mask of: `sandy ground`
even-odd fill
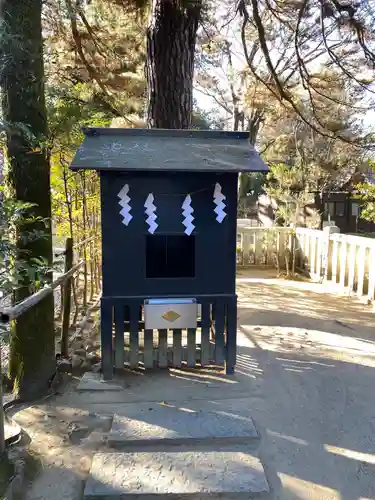
[[[112,413],[126,413],[129,406],[149,401],[169,401],[187,407],[191,405],[220,405],[233,414],[250,414],[261,434],[260,454],[275,499],[292,500],[298,499],[361,500],[375,499],[375,315],[370,308],[349,297],[328,294],[325,285],[276,279],[272,273],[247,272],[240,275],[237,288],[239,299],[238,361],[236,375],[229,378],[215,372],[183,371],[172,370],[168,373],[145,375],[128,374],[122,382],[124,390],[101,393],[77,393],[72,387],[59,397],[18,413],[17,421],[28,430],[33,451],[42,457],[44,468],[27,495],[27,500],[76,500],[80,498],[93,451],[102,445],[103,434],[110,426]]]
[[[262,459],[276,499],[317,499],[366,500],[375,498],[375,314],[354,299],[342,296],[328,295],[326,285],[245,278],[238,283],[238,291],[241,308],[240,317],[241,344],[237,368],[257,380],[259,396],[249,399],[249,408],[262,434]]]

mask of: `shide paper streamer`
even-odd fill
[[[158,225],[156,222],[157,216],[155,213],[156,209],[156,207],[153,202],[154,202],[154,197],[152,193],[150,193],[147,198],[145,203],[144,206],[146,208],[145,212],[148,217],[145,222],[149,225],[148,233],[154,234],[155,230],[157,229]]]
[[[120,214],[123,218],[122,223],[127,226],[128,226],[133,217],[130,213],[131,207],[129,203],[131,199],[128,195],[129,189],[129,185],[127,184],[126,183],[118,194],[119,199],[120,197],[119,205],[123,208],[120,210]]]
[[[226,206],[223,201],[227,198],[223,194],[221,185],[218,183],[216,183],[214,193],[214,203],[217,205],[214,211],[217,215],[216,219],[220,224],[223,221],[227,214],[224,210]]]
[[[187,195],[182,205],[182,209],[183,209],[182,215],[184,216],[183,224],[186,228],[185,230],[185,234],[190,235],[192,235],[191,234],[195,228],[194,223],[193,225],[194,218],[191,214],[195,211],[194,210],[191,205],[191,196]]]
[[[128,194],[129,192],[129,185],[125,184],[117,196],[120,198],[119,204],[121,207],[120,214],[123,218],[122,223],[126,226],[128,226],[133,217],[130,212],[132,208],[130,204],[131,200]],[[191,235],[195,228],[193,215],[194,210],[192,206],[192,199],[190,194],[187,194],[182,205],[182,214],[184,218],[182,223],[185,227],[185,234]],[[154,194],[150,192],[144,204],[145,209],[145,213],[147,217],[146,222],[149,227],[147,231],[153,235],[158,227],[156,211],[156,207],[154,203]],[[213,201],[216,206],[214,210],[217,222],[222,223],[227,214],[225,211],[226,207],[224,200],[226,200],[226,196],[222,193],[222,188],[220,184],[216,183],[214,188]]]

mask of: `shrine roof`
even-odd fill
[[[268,172],[269,168],[249,141],[249,132],[186,130],[111,128],[89,128],[84,130],[85,137],[70,166],[72,170],[88,169],[106,171],[129,171],[232,172]]]

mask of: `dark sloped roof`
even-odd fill
[[[70,167],[74,170],[84,169],[105,170],[174,171],[194,171],[208,172],[212,171],[235,172],[245,171],[250,172],[267,172],[268,168],[254,148],[249,144],[249,132],[236,132],[185,130],[92,128],[84,131],[86,136],[75,156]]]

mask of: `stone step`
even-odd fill
[[[269,486],[260,460],[247,446],[238,445],[210,451],[199,451],[177,446],[164,451],[159,449],[151,451],[98,453],[94,455],[90,474],[84,490],[84,500],[134,500],[179,499],[201,500],[219,498],[228,500],[235,499],[269,498]]]
[[[132,405],[127,408],[126,415],[114,415],[111,431],[108,436],[108,443],[110,447],[122,448],[132,445],[138,446],[156,444],[163,440],[164,444],[172,445],[191,444],[195,442],[204,443],[208,441],[231,443],[241,443],[259,440],[259,436],[252,420],[248,413],[241,415],[237,412],[226,411],[200,408],[200,404],[195,402],[190,404],[186,407],[165,403],[152,403]]]

